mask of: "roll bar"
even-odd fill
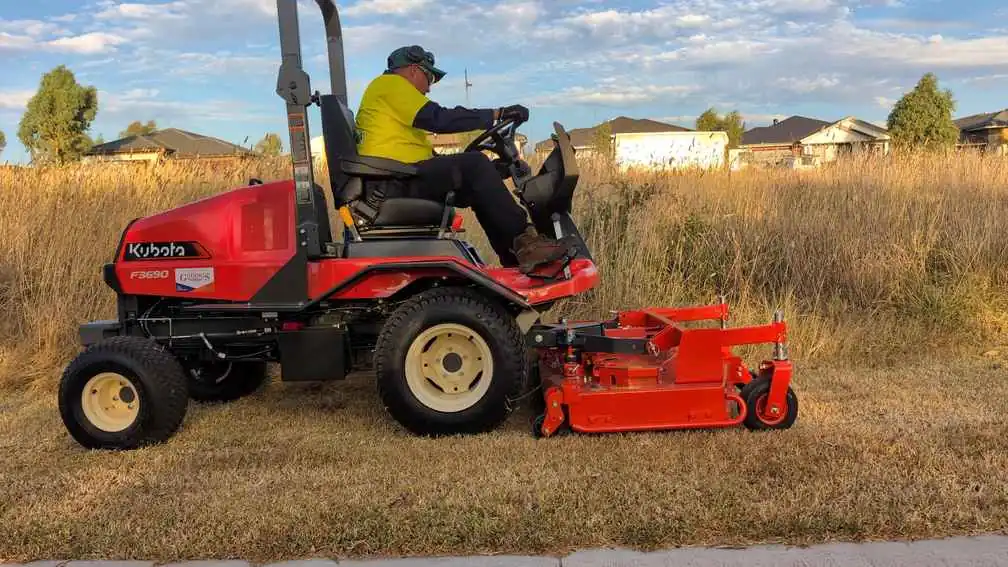
[[[296,238],[300,249],[305,251],[308,257],[320,256],[322,247],[319,241],[319,224],[315,200],[315,183],[310,143],[309,120],[307,110],[310,105],[319,102],[319,95],[311,89],[310,78],[303,67],[299,26],[297,0],[277,0],[277,13],[282,61],[278,74],[276,92],[286,103],[287,118],[294,177],[297,212]],[[341,25],[337,9],[332,0],[315,0],[321,11],[325,27],[332,94],[342,102],[347,105],[347,88]]]
[[[338,11],[332,0],[316,0],[322,13],[327,39],[328,58],[331,84],[331,94],[335,95],[344,105],[348,105],[348,99],[342,32]]]

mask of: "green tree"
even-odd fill
[[[99,134],[93,141],[93,145],[97,146],[98,145],[104,144],[105,142],[103,135]]]
[[[951,148],[958,141],[959,131],[952,118],[956,105],[951,90],[939,90],[938,78],[932,73],[926,73],[913,89],[896,102],[887,119],[887,126],[894,147],[905,149],[913,147],[928,149]]]
[[[139,121],[134,121],[128,125],[126,129],[118,134],[121,139],[122,138],[140,135],[146,135],[155,132],[158,128],[156,123],[154,120],[150,120],[145,124]]]
[[[720,131],[721,125],[721,120],[715,109],[712,107],[706,110],[696,119],[695,128],[699,131]]]
[[[98,111],[97,90],[92,86],[85,87],[79,84],[74,75],[66,66],[61,65],[42,76],[38,90],[29,101],[19,126],[18,137],[29,152],[33,161],[63,163],[77,159],[91,147],[92,143],[87,133]]]
[[[266,156],[279,156],[282,151],[282,142],[280,136],[275,133],[267,133],[255,146],[255,150],[256,152]]]
[[[3,131],[0,131],[0,153],[1,155],[6,147],[6,139],[5,135]]]
[[[607,121],[595,128],[593,139],[593,146],[596,156],[605,161],[610,161],[615,160],[615,150],[612,137],[612,123]]]
[[[696,119],[695,128],[699,131],[706,131],[715,132],[722,131],[727,133],[729,140],[728,148],[736,148],[741,142],[742,135],[745,129],[745,124],[740,113],[737,110],[730,112],[724,116],[720,116],[715,108],[711,107],[706,110]]]
[[[729,148],[735,148],[739,146],[745,129],[745,123],[740,113],[736,110],[727,114],[724,118],[722,124],[722,128],[728,134],[729,140]]]

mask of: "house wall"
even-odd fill
[[[730,150],[730,164],[733,169],[739,169],[750,166],[765,167],[774,167],[786,165],[801,150],[788,144],[768,144],[764,145],[753,145],[741,146],[734,150]]]
[[[698,168],[706,169],[722,167],[725,163],[728,138],[725,132],[660,132],[650,133],[617,134],[613,136],[616,163],[623,168],[671,169]]]
[[[81,161],[84,163],[95,162],[110,162],[133,161],[157,161],[162,155],[158,152],[150,152],[148,153],[116,154],[108,155],[94,155],[84,156]]]
[[[888,141],[851,129],[842,127],[837,123],[802,140],[802,153],[820,158],[823,162],[833,162],[844,154],[865,151],[880,151],[887,154],[889,147]]]
[[[986,151],[994,153],[998,155],[1008,155],[1008,128],[992,128],[973,131],[961,132],[959,143],[964,146],[974,146],[979,147]]]

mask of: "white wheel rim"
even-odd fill
[[[135,387],[127,378],[117,373],[105,372],[92,377],[85,386],[81,394],[81,402],[84,415],[92,425],[103,431],[111,433],[123,431],[133,424],[139,414],[140,402],[139,396]]]
[[[406,355],[405,368],[407,383],[414,396],[422,403],[433,410],[449,413],[464,411],[478,402],[487,393],[493,378],[493,359],[489,346],[479,334],[464,325],[454,324],[439,324],[420,333],[412,343]]]

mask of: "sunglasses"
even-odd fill
[[[429,85],[434,85],[434,75],[426,69],[420,65],[416,65],[423,73],[427,80]]]
[[[433,73],[429,71],[421,64],[425,64],[431,66],[435,66],[435,59],[432,53],[421,48],[420,46],[415,45],[408,48],[406,54],[408,59],[419,67],[427,79],[429,84],[433,85],[435,78]]]

